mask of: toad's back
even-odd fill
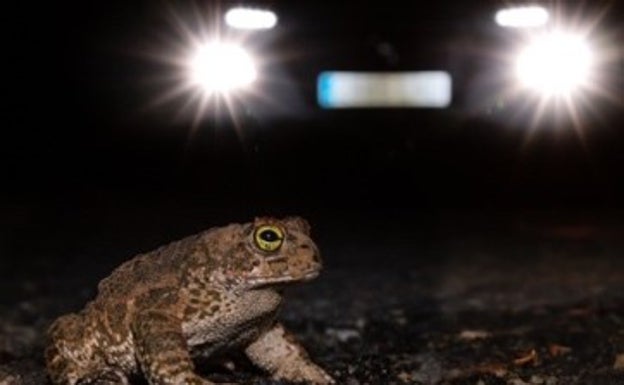
[[[202,233],[188,237],[161,247],[151,252],[139,255],[121,265],[98,284],[98,294],[97,301],[110,301],[123,300],[130,297],[134,298],[147,291],[160,287],[169,287],[180,286],[185,268],[191,256],[201,248]]]

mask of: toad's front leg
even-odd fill
[[[274,378],[296,382],[304,382],[319,385],[323,385],[334,384],[335,382],[325,371],[311,361],[303,347],[297,343],[292,335],[279,324],[277,324],[247,347],[245,351],[247,355],[255,364],[271,373]]]
[[[181,321],[176,317],[163,311],[149,310],[138,314],[133,325],[133,332],[138,360],[141,368],[150,385],[214,385],[213,383],[198,376],[194,371],[194,366],[191,359],[187,343],[182,332]]]

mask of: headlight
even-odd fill
[[[250,55],[241,47],[237,45],[217,42],[213,42],[199,46],[189,62],[189,75],[191,84],[199,87],[209,94],[216,93],[224,93],[245,87],[250,84],[255,80],[257,75],[254,63]]]
[[[584,37],[573,34],[560,32],[551,32],[536,37],[524,48],[520,52],[516,61],[516,74],[521,86],[538,92],[546,96],[567,95],[584,86],[588,83],[592,61],[592,53]]]

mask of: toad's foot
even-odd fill
[[[296,382],[304,382],[317,385],[326,385],[335,384],[335,381],[322,369],[311,361],[304,349],[295,341],[294,337],[283,328],[280,324],[276,324],[275,326],[246,348],[246,354],[255,364],[271,373],[274,379],[286,380]]]

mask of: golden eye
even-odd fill
[[[254,240],[256,244],[260,249],[264,251],[271,252],[278,250],[281,246],[283,242],[284,238],[284,234],[282,229],[276,226],[270,225],[264,225],[257,228],[254,233]]]

